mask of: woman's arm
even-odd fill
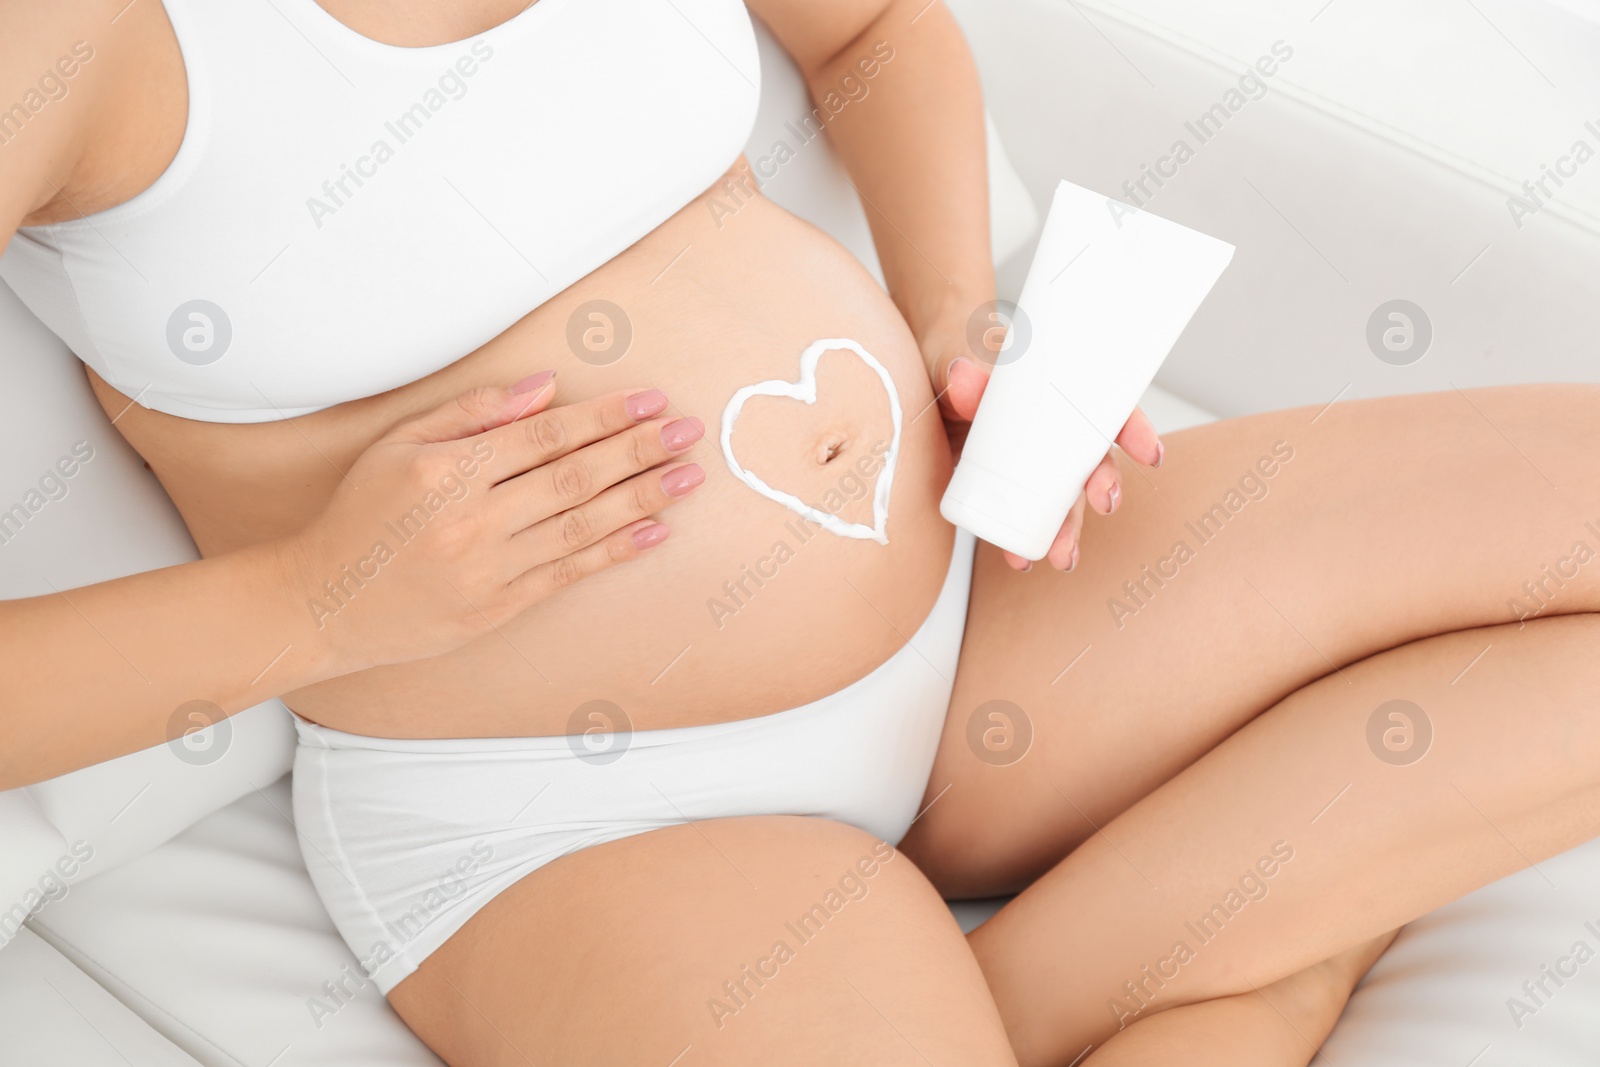
[[[25,600],[0,602],[0,723],[6,741],[0,756],[0,790],[28,784],[169,740],[167,724],[181,704],[205,699],[229,715],[269,698],[342,672],[340,663],[316,637],[279,564],[275,545],[267,545],[218,557]]]
[[[0,756],[0,789],[36,781],[165,740],[168,717],[184,702],[203,697],[232,712],[314,680],[336,664],[314,663],[310,641],[275,665],[275,677],[256,679],[273,656],[296,638],[297,619],[271,549],[259,549],[45,597],[0,604],[0,731],[7,740]],[[96,168],[84,165],[105,100],[111,97],[143,32],[136,18],[115,21],[119,5],[111,3],[34,4],[26,0],[5,0],[0,12],[0,237],[8,242],[19,223],[43,208],[91,199],[85,180]]]
[[[844,102],[825,125],[866,208],[888,289],[922,348],[936,391],[945,392],[946,412],[970,420],[987,375],[970,359],[951,376],[951,363],[965,354],[967,320],[994,295],[983,102],[977,71],[963,34],[941,0],[751,0],[747,5],[765,21],[802,70],[815,102],[825,115]]]
[[[649,517],[675,503],[655,469],[693,442],[668,446],[661,433],[668,398],[656,391],[616,392],[566,407],[549,407],[553,384],[547,371],[510,389],[481,387],[395,428],[357,457],[322,515],[296,535],[212,558],[28,600],[0,602],[0,789],[25,784],[163,742],[179,706],[203,699],[228,714],[306,685],[381,664],[412,661],[447,652],[498,628],[525,610],[591,574],[631,559],[665,539],[667,529]],[[371,580],[335,614],[327,610],[324,593],[376,559],[382,578]],[[385,519],[413,511],[431,499],[426,531],[413,542],[394,542]]]
[[[514,388],[479,388],[391,431],[357,459],[321,517],[294,536],[201,561],[0,605],[0,790],[25,785],[169,740],[169,725],[180,706],[201,699],[230,714],[282,693],[377,664],[424,658],[459,646],[588,574],[634,557],[663,539],[667,528],[646,518],[673,502],[650,469],[672,457],[659,432],[667,399],[654,391],[609,396],[549,411],[553,382],[537,375]],[[151,53],[150,30],[124,0],[41,4],[28,0],[0,0],[0,241],[8,241],[22,222],[104,205],[107,164],[141,150],[121,110]],[[308,603],[385,537],[383,521],[436,494],[449,478],[451,503],[429,521],[426,539],[385,559],[383,575],[330,621],[308,610]],[[147,100],[132,115],[144,128],[164,101]],[[94,50],[67,78],[57,62]],[[583,495],[561,492],[561,485],[587,485]]]
[[[976,66],[960,29],[942,0],[747,0],[801,66],[815,102],[827,113],[829,97],[847,101],[826,124],[866,208],[889,291],[916,336],[946,420],[958,425],[974,417],[996,354],[975,352],[968,334],[973,317],[989,315],[995,295],[990,239],[984,111]],[[1109,453],[1089,479],[1047,555],[1053,566],[1070,571],[1078,560],[1078,538],[1086,505],[1108,515],[1120,504],[1120,469]],[[1163,452],[1154,427],[1136,410],[1116,440],[1126,454],[1145,465],[1159,464]],[[1006,552],[1012,567],[1027,570],[1028,561]],[[993,346],[998,331],[984,330],[979,339]],[[861,64],[876,61],[877,73],[869,77]]]

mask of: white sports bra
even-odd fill
[[[297,416],[410,383],[459,359],[644,236],[711,185],[739,155],[755,119],[760,73],[753,30],[742,0],[543,0],[472,40],[417,49],[382,45],[351,30],[310,0],[163,0],[182,52],[189,92],[187,129],[173,163],[149,188],[125,203],[88,217],[19,230],[0,259],[0,278],[102,378],[146,407],[196,420],[245,424]]]

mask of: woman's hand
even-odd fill
[[[440,655],[499,627],[528,608],[594,573],[632,559],[667,538],[668,528],[649,517],[703,483],[705,471],[693,463],[654,470],[702,439],[701,420],[661,418],[668,399],[657,390],[614,393],[569,406],[552,408],[553,374],[546,371],[510,388],[478,388],[392,430],[358,458],[321,515],[283,547],[284,571],[306,598],[308,613],[338,661],[372,666]]]
[[[987,311],[987,326],[984,322],[985,309],[993,309],[993,301],[976,305],[964,316],[956,310],[943,314],[926,328],[921,339],[923,353],[953,447],[959,452],[1002,346],[1008,324],[998,311]],[[1090,476],[1045,557],[1057,570],[1072,571],[1078,562],[1080,533],[1086,506],[1108,516],[1118,508],[1122,498],[1122,476],[1114,454],[1110,449]],[[1165,451],[1150,420],[1136,407],[1114,441],[1128,457],[1149,467],[1159,467]],[[1027,572],[1033,563],[1007,551],[1004,556],[1012,568]]]

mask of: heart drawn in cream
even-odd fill
[[[902,410],[893,380],[880,362],[855,341],[847,339],[824,339],[813,342],[800,356],[800,377],[793,382],[774,379],[745,386],[735,392],[723,412],[720,440],[722,452],[733,475],[756,492],[813,521],[836,535],[888,544],[886,529],[890,496],[902,433]],[[775,488],[738,461],[733,450],[732,437],[739,415],[746,401],[753,396],[787,397],[812,405],[817,401],[816,369],[821,356],[827,351],[850,351],[877,374],[887,394],[892,422],[892,437],[876,482],[873,500],[873,526],[847,522],[838,516],[813,507],[791,494]]]

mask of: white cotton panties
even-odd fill
[[[584,848],[687,821],[737,816],[798,815],[838,820],[897,844],[917,814],[942,731],[965,625],[975,541],[958,529],[950,568],[932,611],[908,643],[868,675],[832,695],[790,710],[737,721],[606,736],[622,743],[598,758],[585,737],[391,740],[345,733],[297,719],[298,743],[293,776],[294,816],[309,874],[343,938],[385,995],[500,892],[547,863]]]

